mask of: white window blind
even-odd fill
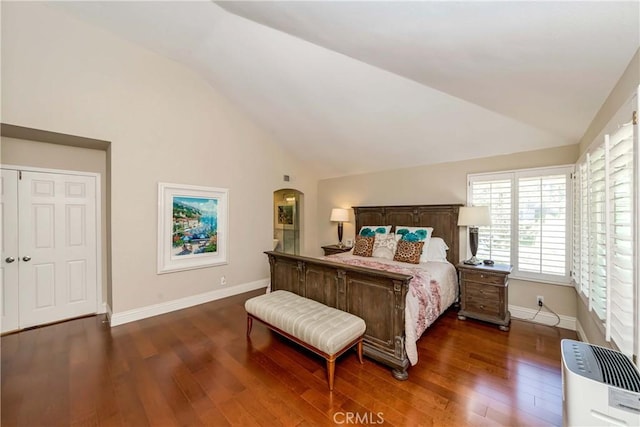
[[[567,242],[567,174],[520,178],[518,182],[518,265],[519,271],[562,276],[566,276],[567,272],[566,254]]]
[[[490,206],[492,225],[479,228],[479,247],[477,255],[480,259],[492,259],[498,263],[511,264],[514,268],[512,277],[517,277],[561,283],[569,283],[569,264],[571,227],[570,229],[571,196],[570,173],[574,167],[559,167],[533,169],[491,174],[477,174],[469,175],[469,186],[468,203],[474,206]]]
[[[633,176],[634,167],[633,138],[633,128],[630,124],[621,128],[609,138],[609,187],[610,251],[609,256],[611,264],[610,292],[611,304],[610,328],[611,338],[622,352],[628,355],[633,354],[634,332],[634,285],[633,281],[634,271],[634,243],[633,220],[634,193]]]
[[[588,298],[590,310],[601,327],[606,340],[611,341],[625,354],[632,356],[639,331],[637,308],[638,290],[634,278],[637,274],[635,262],[636,240],[634,226],[637,214],[634,209],[638,189],[634,181],[637,166],[634,160],[637,153],[634,138],[635,127],[628,124],[620,127],[612,135],[605,135],[602,143],[587,153],[583,161],[577,165],[574,180],[574,189],[580,194],[574,194],[574,232],[579,232],[580,236],[573,239],[572,271],[576,289]]]
[[[572,266],[574,267],[571,273],[572,281],[578,292],[580,292],[581,275],[580,269],[575,267],[580,265],[581,261],[580,246],[581,232],[579,224],[581,212],[580,208],[581,192],[581,177],[580,168],[578,164],[572,176],[573,213],[572,252]]]
[[[589,231],[589,178],[588,171],[589,173],[588,163],[584,163],[581,167],[581,197],[582,201],[581,212],[581,252],[580,250],[582,263],[580,267],[582,280],[583,280],[581,288],[585,293],[585,295],[589,297],[590,282],[590,270],[589,239],[590,234]],[[591,302],[588,306],[591,307]]]
[[[478,251],[477,255],[479,259],[491,259],[498,263],[510,264],[511,252],[511,210],[512,202],[511,179],[494,179],[496,180],[477,181],[471,182],[471,191],[474,206],[489,206],[492,222],[491,226],[485,226],[479,227],[479,238]]]
[[[606,164],[605,147],[600,147],[591,154],[589,160],[589,212],[588,221],[589,237],[588,241],[589,271],[589,282],[591,307],[601,320],[606,319],[607,305],[607,261],[606,193]]]

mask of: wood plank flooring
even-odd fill
[[[366,358],[363,366],[358,363],[355,352],[349,352],[337,360],[334,393],[328,391],[324,360],[267,330],[261,323],[254,323],[251,341],[246,341],[244,300],[263,291],[256,291],[112,328],[99,316],[80,319],[5,336],[1,340],[1,426],[229,426],[309,426],[370,424],[404,426],[533,426],[562,425],[562,401],[559,340],[576,337],[575,332],[513,320],[510,333],[500,332],[497,327],[472,320],[459,321],[454,311],[447,312],[419,341],[419,364],[409,369],[409,381],[400,382],[392,378],[389,369]]]

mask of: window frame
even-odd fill
[[[569,164],[551,166],[509,170],[497,172],[467,174],[467,204],[473,206],[472,183],[477,182],[509,179],[511,183],[510,263],[513,267],[511,278],[535,282],[549,283],[564,286],[573,286],[570,274],[573,249],[573,190],[572,177],[575,165]],[[565,175],[565,218],[564,225],[565,229],[564,268],[565,273],[563,276],[541,273],[537,273],[520,270],[518,263],[519,228],[519,178],[545,177],[553,175]]]

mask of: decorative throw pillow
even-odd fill
[[[372,256],[374,241],[374,237],[370,237],[356,236],[355,244],[353,251],[353,255],[356,255],[366,257],[370,257]]]
[[[361,227],[359,234],[360,236],[369,237],[373,237],[377,234],[387,234],[391,231],[391,227],[390,225],[388,226],[365,226]]]
[[[394,255],[396,251],[397,243],[394,234],[376,234],[373,247],[373,257],[383,258],[393,260]]]
[[[427,252],[433,231],[433,227],[416,227],[400,226],[396,226],[396,240],[403,240],[413,242],[421,241],[424,242],[422,253],[420,258],[420,262],[427,262],[428,260]]]
[[[419,241],[415,242],[404,240],[399,240],[395,254],[393,259],[396,261],[417,264],[420,262],[420,257],[424,245],[424,241]]]

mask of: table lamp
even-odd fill
[[[338,247],[344,247],[344,244],[342,243],[343,233],[343,223],[349,221],[349,212],[347,209],[337,208],[333,208],[331,214],[330,221],[334,222],[338,222],[338,238],[339,242]]]
[[[481,263],[476,257],[478,246],[478,226],[482,226],[491,225],[491,220],[489,207],[485,206],[480,207],[461,207],[459,213],[458,222],[458,226],[467,226],[469,229],[469,244],[472,256],[470,259],[463,261],[464,264],[477,265]]]

